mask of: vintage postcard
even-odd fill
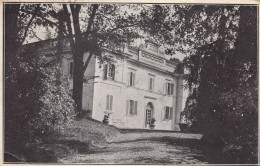
[[[3,91],[2,132],[2,164],[7,165],[41,164],[56,165],[87,165],[98,164],[143,165],[246,164],[258,164],[258,117],[259,35],[259,1],[244,2],[240,1],[227,2],[201,1],[139,1],[56,1],[3,1],[1,5],[2,19],[2,78]]]

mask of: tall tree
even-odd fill
[[[68,85],[65,78],[61,76],[61,68],[58,63],[56,58],[52,61],[47,60],[45,57],[37,55],[37,51],[34,50],[33,46],[23,45],[24,42],[30,32],[33,25],[40,24],[44,24],[41,18],[43,14],[39,10],[43,10],[44,7],[37,4],[27,6],[16,4],[5,4],[5,26],[4,28],[5,32],[4,37],[5,45],[4,49],[5,57],[5,151],[19,153],[23,151],[26,143],[33,141],[38,136],[45,134],[68,119],[73,116],[74,107],[73,106],[73,102],[68,93]],[[25,11],[30,13],[26,14]]]
[[[74,61],[73,76],[73,99],[75,100],[77,108],[77,112],[80,113],[82,106],[82,100],[83,82],[84,73],[87,68],[91,58],[95,55],[103,62],[102,49],[103,46],[118,50],[126,43],[132,42],[133,40],[142,36],[147,36],[148,33],[154,34],[156,33],[152,27],[154,25],[148,25],[143,16],[145,10],[151,10],[151,5],[121,4],[54,4],[56,5],[48,4],[39,4],[39,12],[32,10],[26,5],[21,11],[25,14],[32,15],[31,22],[38,26],[43,26],[47,27],[50,26],[57,30],[65,37],[67,37],[69,41]],[[160,15],[164,13],[158,9],[158,13],[154,14],[157,18],[158,21],[162,20]],[[84,53],[89,53],[88,57],[85,62],[83,59]],[[26,33],[32,35],[36,35],[32,28],[31,31]],[[156,38],[156,35],[152,35],[152,38]],[[157,26],[162,23],[161,21]],[[62,29],[58,30],[58,29],[62,27]]]
[[[76,103],[78,114],[82,108],[82,103],[83,81],[84,73],[93,55],[98,56],[102,61],[102,47],[106,46],[114,49],[123,45],[123,43],[128,43],[132,41],[136,38],[140,36],[137,27],[140,26],[140,20],[134,12],[139,8],[133,5],[132,4],[133,8],[128,7],[130,9],[134,11],[130,14],[126,11],[122,14],[121,8],[128,5],[122,5],[116,4],[112,5],[108,4],[90,4],[86,5],[78,4],[62,4],[62,11],[59,12],[63,15],[59,20],[67,27],[64,29],[64,33],[69,39],[70,45],[74,61],[73,76],[73,98]],[[84,53],[89,53],[88,57],[85,62],[83,59]]]
[[[33,5],[29,4],[22,4],[19,10],[21,17],[18,17],[18,21],[22,26],[24,22],[29,23],[24,30],[22,35],[20,34],[23,38],[21,43],[27,42],[28,36],[38,37],[37,36],[33,28],[42,27],[50,27],[56,29],[59,34],[58,38],[61,36],[69,39],[70,46],[74,61],[73,76],[73,98],[76,102],[77,112],[80,113],[82,106],[82,100],[83,82],[84,73],[93,55],[97,56],[103,62],[102,49],[103,46],[113,49],[117,49],[126,43],[130,43],[135,39],[148,32],[152,31],[154,30],[143,26],[145,21],[139,14],[144,11],[146,6],[149,11],[150,9],[149,5],[140,5],[114,4],[40,4]],[[89,53],[88,57],[85,62],[83,59],[84,53]]]
[[[193,64],[194,68],[190,75],[190,85],[197,82],[198,88],[197,108],[195,116],[202,121],[207,136],[206,138],[216,143],[220,143],[224,148],[224,152],[233,153],[233,157],[227,157],[225,162],[240,163],[251,163],[256,161],[257,155],[255,146],[257,146],[256,136],[257,122],[257,103],[254,94],[257,94],[256,75],[257,44],[256,31],[257,27],[256,7],[247,7],[241,6],[237,9],[224,8],[223,15],[225,14],[225,11],[236,11],[236,16],[219,19],[221,21],[219,25],[218,31],[220,38],[212,43],[198,48],[194,58],[190,57],[186,59],[186,62]],[[227,30],[228,22],[233,19],[237,25]],[[232,43],[230,46],[228,43]]]
[[[161,11],[167,16],[159,20],[169,25],[160,24],[156,27],[159,32],[158,35],[167,42],[167,44],[175,49],[169,49],[168,52],[181,51],[187,55],[183,62],[185,66],[190,72],[187,76],[188,86],[191,88],[196,87],[195,93],[190,97],[187,106],[192,109],[189,115],[201,121],[203,126],[201,130],[204,134],[205,140],[210,141],[220,147],[222,146],[224,152],[233,153],[233,156],[226,155],[228,160],[235,159],[229,162],[247,163],[256,162],[257,157],[256,153],[257,141],[257,94],[257,64],[257,6],[233,6],[199,5],[160,5],[160,7],[153,6],[153,12],[144,14],[150,24],[156,24],[157,19],[152,15]],[[169,34],[163,32],[170,25],[173,31]]]

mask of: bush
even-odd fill
[[[241,82],[241,84],[236,90],[227,92],[222,94],[220,101],[223,105],[224,110],[223,113],[223,127],[225,127],[223,132],[224,148],[224,153],[231,153],[231,155],[236,157],[234,160],[238,163],[257,163],[257,156],[258,138],[257,134],[258,130],[257,125],[258,127],[258,111],[257,96],[258,96],[256,88],[257,86],[257,79],[249,80],[245,83]]]
[[[6,75],[5,80],[5,133],[6,149],[9,150],[15,148],[22,150],[26,142],[33,141],[51,133],[63,123],[70,120],[74,117],[74,103],[72,99],[69,95],[69,84],[68,79],[63,76],[60,61],[57,57],[49,59],[43,56],[38,56],[36,52],[32,49],[27,48],[21,51],[17,58],[19,63],[11,67],[12,71],[10,75]]]

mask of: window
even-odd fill
[[[137,115],[137,108],[138,102],[133,100],[127,100],[127,115],[133,115],[131,116],[136,115]]]
[[[167,82],[166,85],[166,94],[169,95],[173,95],[174,89],[174,84],[173,83]]]
[[[150,75],[149,75],[148,88],[149,91],[153,91],[154,89],[154,79],[155,81],[154,76]]]
[[[70,62],[69,63],[69,73],[71,77],[73,74],[74,63],[72,61]]]
[[[132,70],[129,74],[129,86],[134,87],[135,85],[135,72],[133,71]]]
[[[115,65],[113,64],[108,64],[108,71],[107,76],[110,78],[114,80],[115,72]]]
[[[110,63],[106,64],[104,66],[104,77],[105,79],[109,78],[113,80],[115,79],[115,65]]]
[[[169,119],[170,117],[170,111],[169,107],[166,107],[165,112],[164,120],[165,119]]]
[[[107,110],[111,110],[112,111],[113,100],[113,96],[111,95],[107,95],[106,109]]]
[[[166,106],[163,111],[162,116],[162,120],[171,120],[172,119],[173,111],[173,107],[170,107]]]

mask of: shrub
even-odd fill
[[[27,142],[35,140],[54,131],[58,127],[65,122],[71,120],[74,116],[74,103],[72,99],[69,95],[69,84],[68,79],[63,76],[59,58],[56,57],[52,58],[47,58],[43,56],[39,56],[33,49],[26,49],[22,50],[17,58],[19,62],[18,65],[13,65],[11,75],[6,75],[5,86],[5,137],[7,146],[12,144],[14,148],[23,148],[23,145]],[[8,150],[11,147],[7,147]]]

